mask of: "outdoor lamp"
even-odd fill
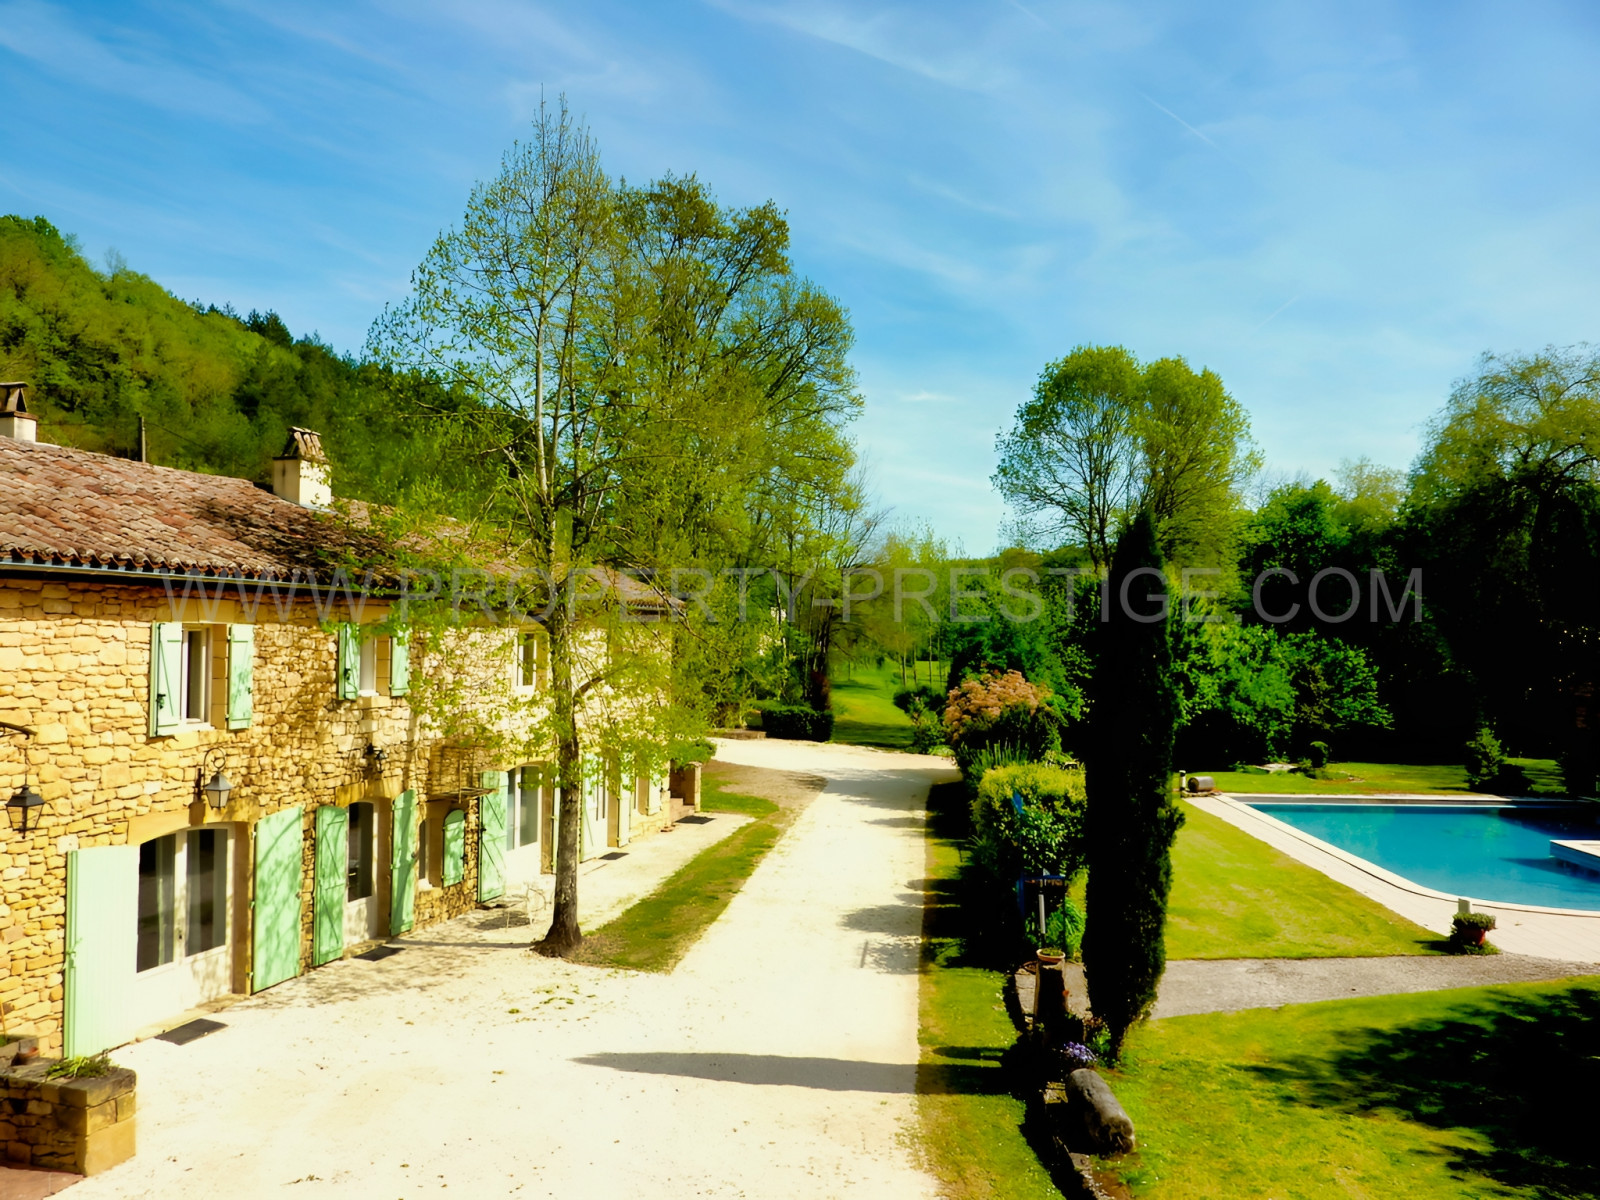
[[[37,817],[45,803],[41,795],[29,784],[25,783],[6,804],[7,814],[13,829],[26,835],[30,826],[30,814],[34,814],[32,824],[37,827]]]
[[[196,799],[204,798],[212,809],[219,811],[227,806],[233,786],[223,772],[220,766],[213,772],[209,780],[202,783],[205,778],[205,766],[211,755],[209,751],[202,759],[196,775]]]
[[[363,753],[363,758],[371,774],[381,774],[385,764],[387,756],[386,751],[377,747],[370,739]]]
[[[14,830],[26,834],[31,824],[36,827],[38,818],[45,802],[40,794],[25,779],[23,785],[6,804],[7,815]],[[21,735],[25,738],[32,738],[36,732],[31,728],[0,720],[0,730]]]
[[[203,791],[212,809],[221,810],[227,805],[233,786],[219,768],[204,786]]]

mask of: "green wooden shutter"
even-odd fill
[[[228,674],[227,725],[230,730],[240,730],[251,726],[253,714],[253,680],[254,626],[242,624],[228,625]]]
[[[137,952],[138,850],[136,846],[108,846],[71,851],[67,854],[64,1054],[68,1056],[91,1055],[129,1041],[134,1034],[127,1000],[135,981]]]
[[[342,700],[356,700],[359,694],[360,654],[360,639],[359,628],[353,624],[343,623],[338,626],[337,637],[337,671],[336,686],[338,698]]]
[[[255,824],[252,991],[256,993],[300,974],[302,893],[303,814],[299,805],[264,816]]]
[[[181,702],[183,626],[176,622],[157,622],[151,626],[150,688],[149,702],[150,718],[149,732],[153,737],[176,733],[182,723]]]
[[[402,631],[395,634],[391,640],[390,675],[390,695],[396,697],[407,695],[409,690],[409,631]]]
[[[348,812],[344,808],[328,805],[316,809],[314,883],[313,964],[318,967],[343,955],[343,922],[348,886],[349,853]]]
[[[508,776],[506,772],[490,771],[482,775],[483,786],[494,789],[479,799],[479,856],[478,898],[481,903],[502,896],[505,890],[505,844],[508,801]]]
[[[442,854],[441,871],[442,885],[447,886],[461,883],[464,878],[465,844],[465,812],[455,809],[445,816],[442,832]]]
[[[615,798],[618,817],[618,847],[629,845],[631,839],[631,821],[633,810],[637,801],[637,778],[632,769],[632,759],[623,760],[620,768],[618,792]]]
[[[407,790],[394,800],[393,807],[393,823],[391,878],[391,907],[390,924],[391,934],[397,935],[413,929],[417,872],[416,845],[417,835],[415,791]]]

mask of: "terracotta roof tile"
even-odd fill
[[[161,467],[60,446],[0,438],[0,563],[81,566],[139,571],[195,571],[233,578],[287,578],[312,572],[323,575],[364,539],[340,518],[294,505],[246,480]]]

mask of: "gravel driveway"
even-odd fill
[[[923,803],[929,783],[952,773],[940,760],[810,744],[734,742],[719,753],[731,761],[823,775],[830,781],[719,919],[671,975],[645,975],[552,962],[526,952],[527,928],[505,930],[484,913],[422,932],[388,961],[339,963],[237,1004],[220,1015],[229,1028],[182,1047],[148,1040],[114,1055],[140,1073],[140,1153],[134,1161],[73,1187],[73,1197],[414,1197],[419,1196],[864,1197],[885,1200],[934,1194],[900,1135],[914,1116]]]

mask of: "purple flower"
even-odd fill
[[[1095,1065],[1098,1061],[1098,1056],[1089,1048],[1083,1044],[1070,1042],[1063,1044],[1060,1048],[1060,1052],[1069,1065],[1069,1071]]]

